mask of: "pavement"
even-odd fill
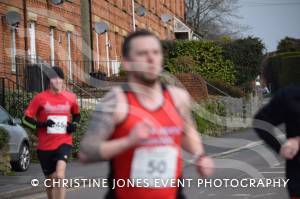
[[[225,179],[266,178],[275,179],[284,178],[284,161],[280,159],[267,148],[254,133],[250,128],[245,130],[227,135],[219,138],[203,137],[206,152],[211,156],[215,158],[215,162],[217,166],[214,176],[208,179],[214,180]],[[221,199],[244,198],[283,199],[288,198],[285,188],[259,187],[261,188],[227,187],[223,186],[219,187],[200,186],[196,183],[200,179],[206,179],[200,177],[197,173],[193,165],[187,162],[184,167],[184,179],[192,179],[192,184],[184,189],[185,195],[189,198],[208,198]],[[14,176],[0,176],[0,198],[36,199],[41,198],[46,199],[45,193],[43,193],[44,187],[40,185],[35,187],[31,185],[32,179],[36,179],[42,182],[44,178],[39,164],[32,163],[28,171],[24,172],[19,172]],[[105,162],[87,165],[83,165],[76,161],[74,161],[68,164],[67,173],[67,178],[107,178],[108,168],[108,164]],[[67,199],[80,198],[103,198],[108,188],[88,188],[83,186],[76,188],[67,188]],[[184,159],[187,160],[191,157],[184,153]]]

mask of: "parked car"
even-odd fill
[[[21,124],[21,120],[17,118],[13,118],[4,108],[0,106],[0,127],[1,127],[7,131],[9,135],[9,152],[11,156],[11,165],[13,170],[18,171],[26,171],[28,168],[30,164],[31,157],[30,156],[29,138],[27,133],[25,129],[19,124]]]

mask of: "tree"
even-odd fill
[[[239,39],[233,41],[225,42],[220,42],[220,44],[223,48],[223,58],[230,60],[234,63],[235,68],[237,72],[236,77],[237,77],[236,81],[236,85],[244,85],[246,86],[249,82],[253,80],[260,74],[261,70],[261,62],[263,58],[263,51],[266,49],[261,39],[254,37],[249,37],[245,38]]]
[[[195,30],[201,34],[206,38],[213,39],[217,38],[223,35],[229,35],[235,37],[239,35],[241,31],[248,29],[248,27],[235,23],[230,19],[235,18],[239,18],[239,16],[235,14],[239,7],[238,2],[240,0],[186,0],[186,19],[188,24],[192,26]]]
[[[284,39],[280,40],[280,41],[277,47],[277,52],[281,53],[284,52],[295,52],[300,51],[300,39],[293,38],[289,37],[285,37]]]

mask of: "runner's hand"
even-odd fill
[[[283,158],[288,159],[293,159],[298,152],[299,150],[299,139],[297,138],[289,138],[284,145],[283,144],[280,150],[280,154]]]
[[[77,127],[76,123],[69,123],[69,125],[67,127],[67,133],[70,134],[71,134],[76,131]]]
[[[148,120],[144,120],[136,124],[130,132],[130,133],[128,137],[129,145],[132,146],[133,146],[146,139],[149,137],[149,133],[151,129],[151,124]]]
[[[53,120],[49,119],[46,121],[46,127],[52,127],[56,124],[55,123]]]
[[[214,171],[214,164],[213,159],[207,156],[203,156],[201,157],[196,161],[196,165],[197,169],[198,172],[201,176],[206,177],[213,175]]]
[[[41,123],[38,122],[36,126],[39,128],[43,128],[52,127],[56,124],[55,123],[53,120],[49,119],[48,120],[44,122],[39,122]]]

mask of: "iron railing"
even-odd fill
[[[114,76],[118,76],[120,69],[120,61],[116,60],[104,61],[93,61],[75,60],[69,61],[71,60],[52,60],[38,59],[34,61],[30,59],[26,58],[22,56],[17,56],[15,61],[13,64],[11,61],[5,62],[0,63],[1,67],[0,68],[0,75],[10,76],[14,75],[13,79],[15,79],[17,83],[26,86],[26,74],[26,67],[35,64],[43,66],[51,66],[50,63],[54,63],[54,65],[59,66],[63,68],[65,73],[65,76],[75,82],[79,85],[85,84],[89,84],[91,77],[98,79],[101,79],[107,77]],[[13,72],[12,68],[16,68]],[[12,65],[16,65],[13,67]]]
[[[69,79],[67,83],[66,81],[66,85],[67,89],[71,91],[76,94],[80,107],[86,109],[94,109],[96,105],[102,97],[104,94],[104,92],[100,90],[97,90],[91,87],[86,87],[84,88],[79,85],[77,85],[74,81]],[[94,89],[95,90],[90,90],[90,89]]]
[[[15,113],[18,112],[23,112],[31,98],[37,93],[31,91],[43,91],[46,87],[43,80],[43,77],[38,77],[37,75],[42,76],[42,73],[32,73],[32,71],[40,71],[38,70],[28,70],[28,61],[21,59],[17,59],[16,66],[17,66],[15,71],[10,70],[11,62],[0,63],[0,82],[0,101],[1,105],[13,115],[18,115],[19,117],[21,113]],[[78,71],[77,79],[73,72],[73,79],[66,75],[65,87],[69,90],[73,92],[77,95],[78,102],[81,108],[91,109],[94,108],[99,99],[104,95],[105,91],[96,88],[90,85],[89,81],[91,76],[101,79],[101,78],[107,76],[103,73],[91,73],[87,75],[83,71],[79,70]],[[58,60],[56,64],[63,66],[66,62]],[[83,66],[86,62],[80,61],[78,65]],[[45,67],[45,64],[40,63],[36,66]],[[33,84],[39,89],[32,89]],[[78,76],[82,76],[84,78],[78,78]],[[18,107],[17,109],[14,107]]]
[[[36,93],[32,92],[27,92],[25,88],[22,85],[18,84],[14,81],[7,77],[4,77],[0,76],[0,100],[1,106],[7,110],[13,117],[22,117],[23,113],[29,102],[33,97]]]

